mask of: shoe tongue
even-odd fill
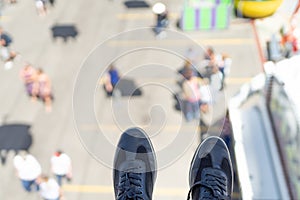
[[[146,167],[145,163],[141,160],[134,159],[136,160],[130,160],[121,164],[120,169],[120,171],[126,172],[141,173],[145,173],[146,171]]]

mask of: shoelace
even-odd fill
[[[203,187],[205,190],[203,196],[201,196],[201,200],[206,200],[204,199],[211,200],[231,200],[230,194],[227,194],[226,192],[227,188],[226,180],[224,177],[218,176],[214,174],[207,174],[204,181],[200,181],[195,183],[190,189],[188,195],[187,200],[189,200],[192,192],[195,188],[198,188]]]
[[[121,179],[120,183],[118,187],[119,191],[117,200],[129,200],[127,199],[134,200],[143,200],[142,194],[143,194],[142,190],[141,189],[142,185],[141,184],[141,174],[139,173],[125,172],[122,176],[121,174]]]

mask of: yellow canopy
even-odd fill
[[[251,18],[261,18],[269,16],[273,14],[278,8],[281,5],[282,1],[283,0],[235,0],[234,3],[234,5],[238,12],[240,12],[243,16]]]

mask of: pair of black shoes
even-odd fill
[[[151,200],[157,171],[155,153],[151,141],[145,132],[139,128],[132,128],[125,131],[120,138],[115,155],[113,176],[115,196],[116,200],[135,200],[139,199],[146,200]],[[190,189],[188,195],[189,200],[191,195],[193,200],[222,200],[231,199],[233,178],[232,167],[229,152],[223,140],[218,137],[211,136],[204,140],[198,147],[192,160],[189,175],[189,179]]]

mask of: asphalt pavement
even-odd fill
[[[91,1],[78,0],[74,1],[58,1],[45,17],[36,16],[34,1],[20,1],[16,4],[6,6],[2,13],[1,24],[14,38],[13,48],[21,54],[11,70],[0,69],[0,86],[1,102],[0,116],[7,116],[5,124],[21,123],[30,125],[34,143],[29,151],[40,161],[44,173],[50,174],[50,157],[56,149],[62,149],[72,158],[74,178],[71,183],[63,186],[65,199],[77,200],[114,199],[112,183],[112,164],[115,146],[122,130],[132,126],[142,126],[150,135],[158,155],[159,170],[154,192],[154,199],[174,200],[186,198],[188,190],[188,169],[194,151],[199,143],[197,122],[186,123],[180,113],[174,109],[173,93],[178,91],[176,70],[182,66],[183,62],[182,56],[191,45],[213,46],[217,52],[226,52],[232,57],[233,63],[224,94],[214,90],[215,98],[211,116],[208,120],[212,123],[224,115],[227,100],[238,90],[240,86],[262,70],[257,41],[253,25],[250,21],[243,19],[233,19],[229,28],[225,30],[181,32],[176,29],[176,22],[184,1],[176,0],[163,1],[168,7],[171,15],[170,28],[166,38],[159,40],[155,38],[149,27],[155,23],[151,8],[129,9],[124,6],[121,0],[109,1]],[[53,86],[54,100],[52,113],[46,113],[41,102],[32,103],[26,95],[24,87],[19,77],[19,71],[26,61],[37,67],[42,67],[51,79]],[[123,76],[133,81],[143,92],[141,96],[133,97],[119,97],[110,99],[106,97],[100,84],[103,70],[113,60]],[[0,199],[27,200],[39,199],[39,195],[35,193],[28,194],[24,192],[12,166],[13,153],[9,153],[6,165],[0,167]],[[53,39],[51,28],[58,25],[74,26],[78,31],[78,35],[65,41],[61,38]],[[137,30],[142,27],[149,28]]]

